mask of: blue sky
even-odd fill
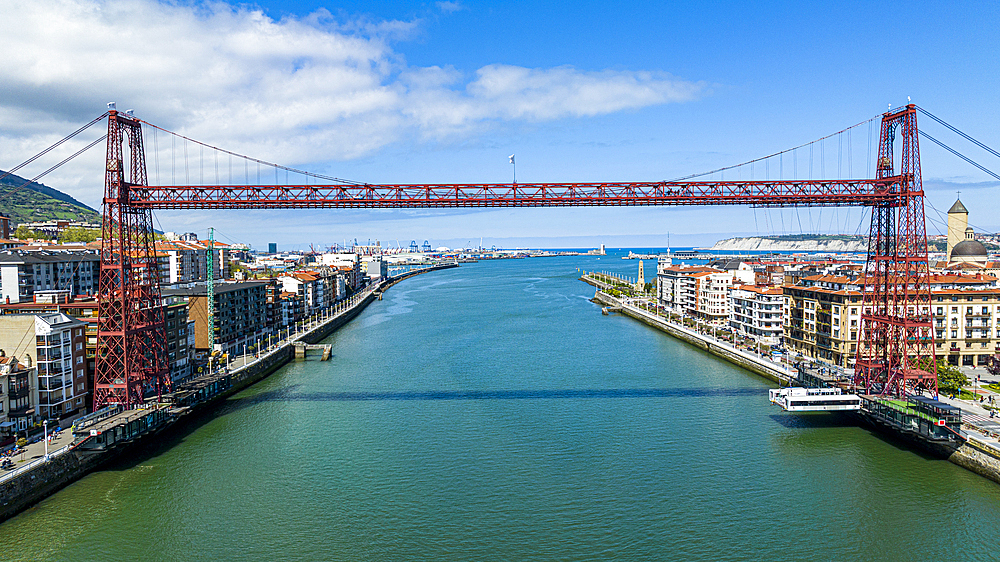
[[[502,2],[260,2],[253,4],[156,3],[151,0],[64,0],[26,4],[0,0],[0,32],[10,41],[0,72],[6,86],[0,94],[0,169],[14,165],[102,111],[110,99],[151,122],[225,148],[314,171],[367,182],[504,182],[512,177],[507,155],[516,153],[518,181],[612,181],[668,179],[744,161],[807,142],[869,118],[912,97],[914,101],[994,148],[999,145],[997,3],[694,3]],[[486,245],[519,246],[665,245],[667,232],[675,245],[698,245],[733,235],[866,230],[860,210],[755,210],[735,208],[527,209],[449,211],[157,212],[163,229],[203,231],[214,225],[226,238],[260,247],[272,240],[286,247],[370,239],[455,246],[483,237]],[[973,224],[989,232],[1000,230],[992,179],[926,141],[921,147],[928,202],[945,211],[960,188]],[[47,182],[96,207],[101,194],[101,154],[94,154]],[[1000,163],[922,117],[920,127],[996,170]],[[855,136],[854,158],[860,163],[868,147]],[[152,174],[168,175],[163,152]]]

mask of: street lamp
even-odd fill
[[[44,449],[45,453],[44,457],[46,461],[49,459],[48,447],[47,430],[47,419],[43,421],[43,433]]]

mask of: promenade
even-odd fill
[[[690,326],[674,321],[648,296],[613,296],[610,291],[621,292],[622,285],[609,283],[594,275],[584,274],[580,279],[598,288],[596,299],[630,316],[704,349],[713,354],[782,384],[791,384],[796,378],[797,372],[793,366],[783,361],[775,361],[771,356],[758,352],[753,345],[742,345],[718,336],[718,334],[728,334],[727,330],[716,327],[698,326]]]

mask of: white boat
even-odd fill
[[[848,411],[859,410],[861,406],[859,396],[854,394],[844,394],[840,388],[818,388],[786,387],[769,390],[769,398],[771,403],[776,404],[786,411],[795,412],[822,411]]]

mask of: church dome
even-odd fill
[[[974,240],[964,240],[953,247],[951,254],[952,257],[981,257],[985,260],[987,256],[987,249],[981,242]]]

